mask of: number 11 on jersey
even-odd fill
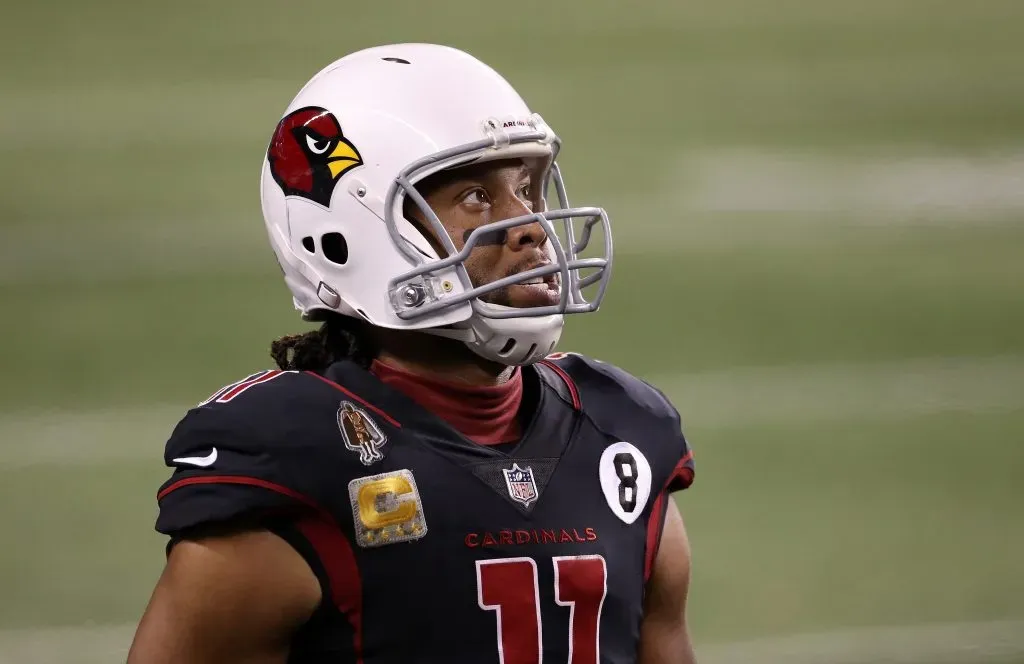
[[[478,603],[481,609],[496,612],[498,649],[500,664],[543,664],[543,633],[536,561],[529,557],[477,561]],[[599,664],[600,619],[607,588],[607,571],[605,559],[598,555],[552,557],[556,604],[570,608],[569,631],[569,664]]]

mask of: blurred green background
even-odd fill
[[[703,662],[1024,662],[1024,5],[1021,1],[765,0],[497,2],[333,2],[245,0],[151,2],[44,0],[5,7],[0,25],[0,406],[0,663],[119,661],[163,562],[163,540],[152,531],[164,440],[181,412],[220,386],[269,365],[268,341],[301,328],[265,240],[258,200],[258,170],[268,137],[288,101],[311,74],[346,52],[383,42],[434,41],[465,48],[501,70],[563,137],[562,164],[573,201],[610,209],[617,247],[616,275],[601,313],[572,320],[563,347],[615,362],[663,387],[679,405],[698,460],[697,483],[679,498],[695,551],[690,617]]]

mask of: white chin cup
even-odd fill
[[[423,329],[422,332],[461,341],[476,354],[488,360],[505,365],[530,365],[544,358],[554,350],[560,338],[564,323],[564,315],[511,318],[492,318],[476,313],[468,320],[457,327]],[[510,309],[494,305],[487,305],[500,309]]]

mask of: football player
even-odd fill
[[[293,99],[273,133],[262,169],[262,207],[269,238],[298,311],[321,327],[271,344],[278,369],[258,372],[218,390],[184,416],[166,444],[165,460],[175,471],[159,491],[157,530],[170,536],[166,566],[142,618],[128,658],[129,664],[398,664],[421,663],[524,664],[686,663],[694,661],[684,616],[691,563],[686,533],[672,494],[692,482],[693,461],[675,409],[659,391],[616,367],[578,355],[553,353],[567,314],[596,311],[611,275],[612,253],[608,216],[600,207],[570,207],[555,160],[561,141],[499,74],[467,53],[437,45],[405,44],[370,48],[340,59],[316,74]]]

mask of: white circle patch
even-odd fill
[[[608,504],[615,515],[627,524],[631,524],[637,520],[642,513],[650,496],[652,479],[651,469],[648,461],[638,448],[627,442],[616,442],[608,447],[602,454],[599,464],[599,476],[602,490]]]

